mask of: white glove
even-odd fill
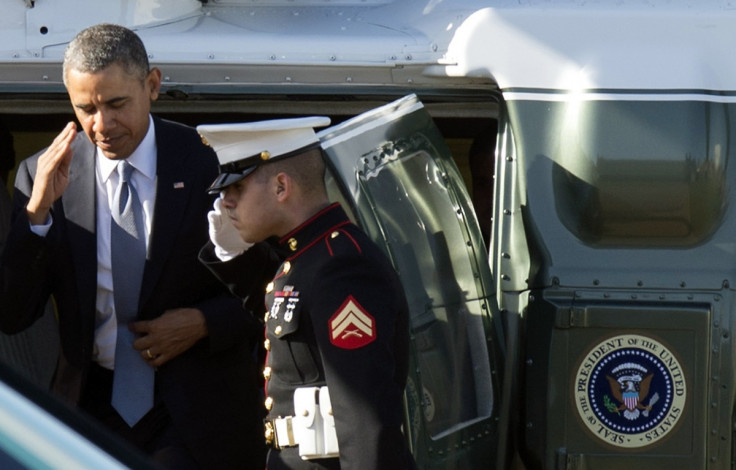
[[[253,244],[244,241],[228,216],[223,209],[223,201],[221,197],[218,197],[213,204],[214,210],[208,212],[209,234],[211,240],[215,247],[215,253],[218,258],[223,261],[228,261],[232,259],[250,248]]]

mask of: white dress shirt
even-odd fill
[[[107,159],[98,148],[96,159],[96,197],[98,202],[96,206],[97,252],[97,287],[95,333],[93,355],[93,359],[103,367],[113,370],[117,327],[113,294],[111,262],[111,210],[114,196],[119,180],[119,176],[116,170],[118,161]],[[135,169],[131,177],[131,183],[136,190],[144,212],[146,247],[150,247],[150,238],[155,198],[156,178],[156,150],[155,131],[152,118],[149,118],[149,131],[137,149],[126,159]]]

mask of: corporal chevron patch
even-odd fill
[[[348,297],[339,309],[329,320],[330,336],[330,340],[333,345],[345,349],[357,349],[373,342],[376,338],[375,322],[374,317],[367,312],[352,296]]]

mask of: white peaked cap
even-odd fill
[[[319,147],[319,140],[314,130],[315,127],[323,127],[330,124],[330,118],[322,116],[282,119],[243,123],[197,125],[197,130],[205,143],[213,148],[217,155],[219,161],[221,174],[209,189],[210,192],[215,192],[242,179],[253,171],[261,164],[272,160],[276,160],[299,154],[309,149]]]
[[[310,145],[319,141],[313,128],[330,125],[330,118],[320,116],[309,117],[271,120],[254,122],[202,125],[197,126],[197,130],[200,134],[216,152],[221,165],[248,158],[267,150],[273,158]]]

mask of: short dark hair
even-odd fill
[[[287,173],[292,178],[305,194],[315,194],[322,195],[326,194],[324,179],[326,168],[322,149],[317,147],[295,156],[260,165],[257,171],[257,177],[263,181],[281,172]]]
[[[126,72],[132,76],[144,80],[150,71],[148,56],[142,41],[134,32],[125,27],[113,24],[103,23],[88,28],[82,31],[70,42],[65,51],[63,65],[63,80],[66,86],[68,70],[74,70],[85,73],[96,73],[115,63],[122,65]]]

